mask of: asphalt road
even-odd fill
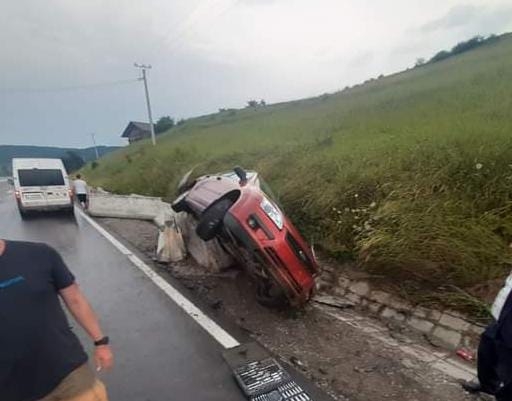
[[[76,220],[57,215],[43,215],[24,221],[19,217],[11,189],[6,182],[0,181],[0,238],[44,242],[54,247],[62,254],[99,316],[105,331],[112,339],[116,360],[115,370],[101,375],[108,387],[111,400],[134,401],[161,401],[246,400],[232,379],[231,373],[221,357],[222,348],[211,336],[186,314],[125,257],[85,221],[78,216]],[[76,328],[85,345],[90,343],[81,330]]]

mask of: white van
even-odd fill
[[[25,217],[28,211],[32,211],[63,210],[70,214],[74,212],[73,203],[73,194],[68,179],[68,175],[61,159],[44,159],[14,158],[12,161],[12,169],[15,195],[21,216]]]

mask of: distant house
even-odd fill
[[[125,129],[122,134],[122,138],[127,138],[130,144],[139,140],[146,139],[151,137],[151,131],[150,124],[142,122],[130,121]]]

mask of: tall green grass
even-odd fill
[[[343,260],[356,260],[360,267],[399,286],[416,299],[428,299],[460,306],[459,298],[446,296],[453,289],[470,292],[475,285],[507,275],[511,267],[512,255],[512,36],[506,35],[495,43],[447,60],[377,80],[331,95],[257,108],[223,112],[194,119],[160,137],[156,149],[146,142],[133,145],[102,159],[97,168],[83,170],[91,182],[116,192],[157,195],[172,199],[179,176],[193,166],[197,166],[198,173],[226,169],[239,165],[258,170],[271,184],[288,213],[304,233],[327,253]]]

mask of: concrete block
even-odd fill
[[[332,284],[321,279],[321,278],[317,280],[316,281],[316,287],[317,291],[322,292],[328,291],[332,286]]]
[[[413,309],[411,305],[401,299],[395,297],[391,297],[391,298],[388,302],[388,303],[390,307],[400,311],[409,311]]]
[[[159,198],[134,195],[118,195],[94,191],[90,193],[89,202],[89,207],[88,212],[91,216],[102,217],[125,218],[147,220],[154,220],[157,215],[161,213],[162,209],[166,209],[170,206],[164,202]]]
[[[447,329],[440,326],[436,326],[432,334],[432,336],[438,340],[443,344],[448,347],[452,349],[456,349],[459,345],[463,336],[457,331]]]
[[[183,260],[186,256],[186,248],[181,231],[174,221],[168,221],[163,228],[159,232],[158,242],[157,246],[156,257],[158,261],[164,263],[177,262]]]
[[[153,220],[157,227],[162,230],[166,227],[166,223],[173,222],[174,222],[176,218],[176,212],[173,211],[171,205],[166,203],[162,202],[162,206]]]
[[[388,307],[386,307],[381,313],[381,317],[388,319],[392,319],[401,322],[405,320],[405,315],[402,313],[392,308]]]
[[[418,318],[425,319],[428,317],[429,311],[427,308],[421,307],[419,306],[415,308],[412,313],[413,315],[414,316]]]
[[[441,317],[442,313],[436,310],[432,309],[430,309],[428,315],[428,319],[435,322],[439,321],[439,320]]]
[[[351,281],[347,278],[343,276],[339,276],[337,280],[337,282],[338,286],[342,288],[346,288],[350,285]]]
[[[420,331],[424,333],[429,333],[435,325],[431,322],[417,317],[412,316],[407,322],[408,325],[416,330]]]
[[[211,272],[219,272],[226,269],[234,264],[234,261],[231,256],[226,253],[216,239],[211,240],[206,242],[199,238],[195,232],[197,224],[196,220],[191,216],[185,213],[178,213],[176,219],[178,225],[182,230],[188,252],[199,265]]]
[[[375,290],[376,291],[371,291],[369,298],[373,301],[377,302],[378,303],[386,305],[389,300],[391,296],[389,293],[383,291]]]
[[[455,317],[450,314],[444,313],[443,313],[439,321],[439,324],[443,326],[447,327],[456,331],[465,331],[469,329],[470,327],[470,323],[458,317]]]
[[[363,297],[367,295],[369,293],[370,289],[369,285],[367,282],[362,281],[353,283],[349,286],[349,290],[354,293],[358,295]]]
[[[359,304],[361,301],[361,297],[358,295],[350,292],[349,291],[345,297],[347,299],[353,303],[355,304]]]
[[[368,310],[374,313],[378,314],[380,310],[383,306],[383,305],[377,302],[369,302],[368,306]]]
[[[480,335],[482,334],[485,329],[485,327],[480,325],[472,324],[471,324],[468,331],[475,334]]]
[[[319,278],[327,282],[334,283],[335,279],[333,273],[328,271],[323,270]]]
[[[337,296],[342,297],[346,295],[347,291],[345,288],[337,287],[336,286],[333,290],[333,293]]]

